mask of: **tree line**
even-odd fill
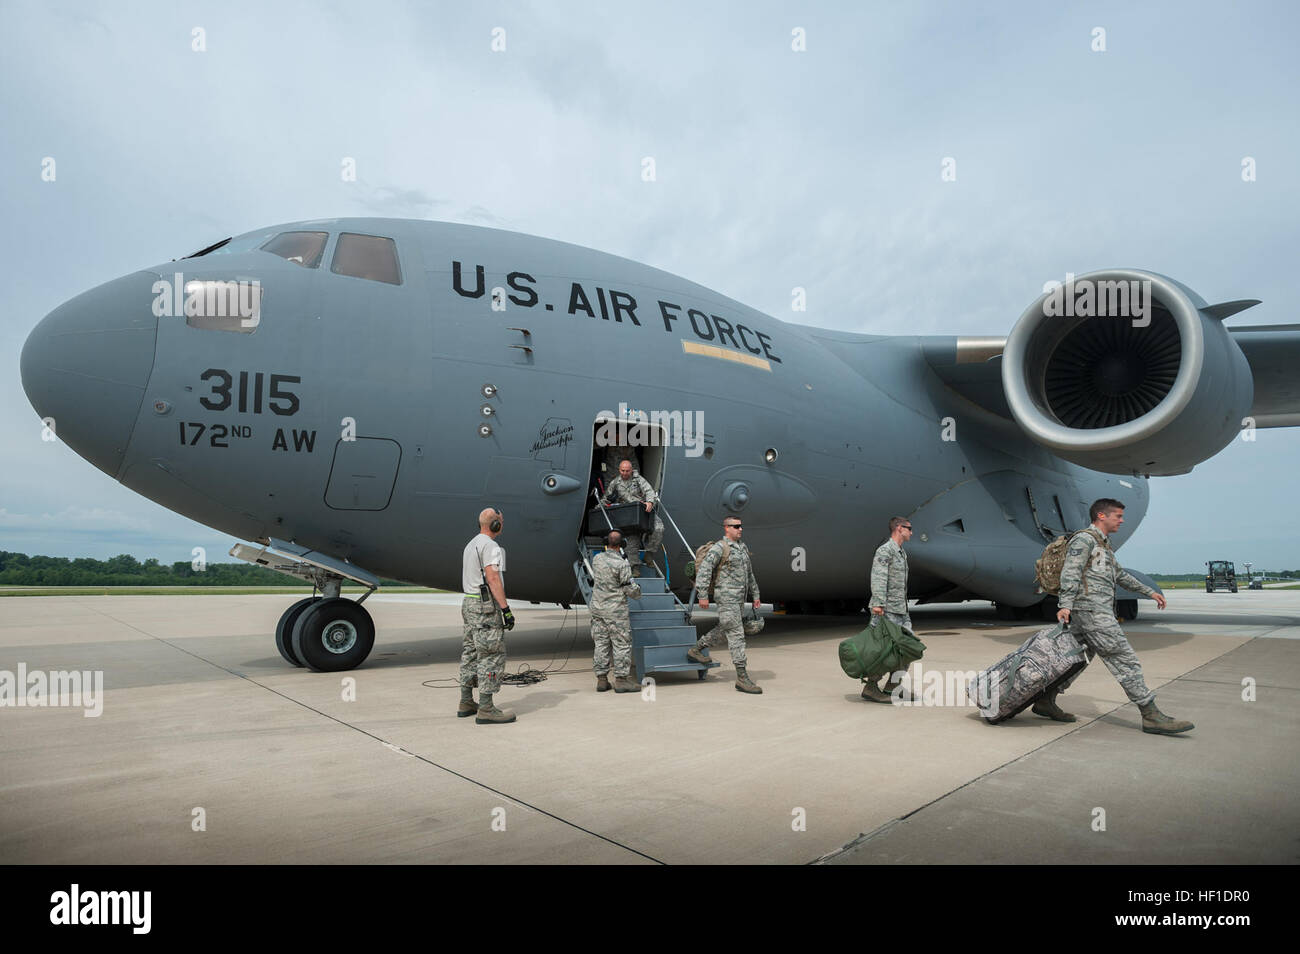
[[[141,562],[127,553],[106,559],[55,557],[0,551],[0,585],[23,586],[295,586],[294,579],[284,574],[248,563],[208,563],[199,571],[187,560],[164,565],[152,557]],[[401,585],[400,581],[382,580],[387,585]]]

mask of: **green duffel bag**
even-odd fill
[[[882,617],[875,617],[867,628],[840,643],[838,649],[840,664],[845,674],[854,679],[861,679],[874,675],[905,670],[915,661],[921,658],[926,647],[912,632]]]

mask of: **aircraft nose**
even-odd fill
[[[157,324],[153,311],[155,273],[142,271],[116,279],[71,299],[47,315],[27,337],[20,359],[21,379],[29,401],[58,438],[98,468],[115,477],[121,466],[153,365]]]

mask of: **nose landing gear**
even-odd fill
[[[355,565],[280,540],[270,540],[270,546],[256,548],[237,543],[230,551],[230,555],[312,583],[321,593],[295,602],[284,611],[276,627],[275,644],[281,656],[292,665],[318,672],[334,672],[354,669],[365,661],[374,646],[375,628],[371,615],[361,605],[379,586],[379,579]],[[369,588],[357,601],[340,597],[341,586],[345,578]]]

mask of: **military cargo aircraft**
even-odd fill
[[[991,599],[1006,615],[1054,608],[1035,588],[1033,562],[1054,534],[1087,525],[1087,503],[1105,495],[1128,506],[1119,545],[1138,527],[1149,503],[1148,476],[1186,473],[1247,429],[1300,425],[1300,325],[1226,328],[1224,320],[1257,301],[1210,304],[1176,280],[1134,268],[1088,273],[1046,289],[1004,337],[867,335],[788,324],[662,270],[574,245],[499,230],[424,221],[342,218],[279,225],[224,240],[193,255],[113,280],[56,307],[30,334],[21,356],[22,383],[35,410],[75,452],[135,492],[242,541],[233,554],[313,580],[323,594],[291,605],[279,622],[276,642],[287,660],[326,671],[353,668],[371,651],[375,628],[361,601],[339,597],[345,579],[374,588],[384,576],[460,591],[462,550],[487,505],[505,514],[509,596],[523,600],[572,601],[591,489],[609,479],[610,447],[632,447],[640,471],[659,491],[669,525],[659,571],[681,592],[692,546],[717,536],[724,515],[741,514],[763,596],[792,612],[857,610],[867,597],[870,556],[894,514],[912,520],[910,595],[923,602]]]

